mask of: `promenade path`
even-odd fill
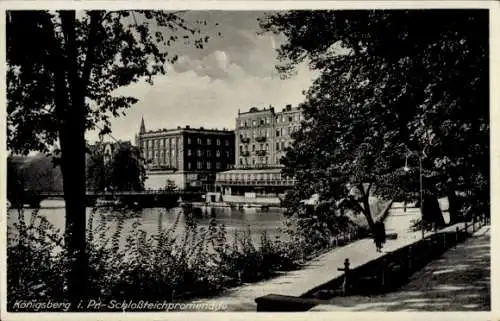
[[[360,296],[338,297],[332,298],[329,303],[316,306],[308,311],[442,311],[487,311],[491,310],[490,293],[490,226],[484,226],[474,233],[471,238],[444,253],[439,259],[431,262],[411,277],[409,282],[397,291],[382,295],[372,296]]]
[[[312,289],[342,275],[342,272],[336,269],[342,267],[345,259],[349,257],[351,269],[376,259],[384,254],[377,252],[372,239],[361,239],[345,246],[334,249],[315,258],[300,270],[288,272],[272,279],[237,287],[226,291],[221,296],[191,301],[195,303],[224,303],[227,307],[227,311],[256,311],[255,298],[269,294],[277,294],[295,296],[300,296]],[[420,213],[418,208],[408,208],[404,216],[401,204],[394,203],[391,209],[385,224],[388,231],[399,233],[398,238],[394,240],[388,240],[384,247],[385,252],[392,251],[410,244],[420,237],[420,232],[408,232],[410,221],[419,217]],[[392,214],[401,219],[391,218]]]

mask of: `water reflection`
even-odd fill
[[[282,217],[283,210],[277,209],[271,209],[264,211],[257,209],[240,209],[202,207],[200,215],[195,215],[195,221],[199,227],[208,227],[212,216],[214,216],[218,224],[224,224],[230,241],[236,233],[243,233],[250,229],[254,242],[259,243],[261,232],[265,230],[269,237],[284,236],[278,229],[284,227]],[[150,235],[156,234],[160,225],[164,230],[172,227],[178,215],[179,222],[176,233],[184,234],[186,227],[186,216],[181,208],[166,209],[162,208],[149,208],[137,210],[115,210],[99,208],[93,216],[92,224],[94,233],[100,234],[99,228],[104,221],[108,228],[104,235],[111,237],[117,229],[119,219],[123,218],[123,228],[120,239],[120,243],[122,247],[135,222],[140,222],[142,229]],[[65,213],[64,204],[58,207],[53,203],[42,203],[38,214],[46,217],[49,222],[53,224],[55,228],[64,231],[65,219]],[[8,213],[8,226],[12,227],[18,220],[17,210],[10,209]],[[25,221],[29,222],[32,213],[32,209],[24,209]],[[87,224],[93,209],[87,208]],[[9,233],[13,233],[13,229],[9,229]]]

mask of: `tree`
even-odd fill
[[[145,168],[142,163],[140,152],[137,148],[127,144],[118,144],[117,150],[115,152],[109,165],[110,173],[110,185],[113,189],[123,191],[139,191],[144,190],[145,172]]]
[[[65,244],[71,264],[67,279],[69,298],[75,304],[86,297],[87,263],[85,240],[85,158],[86,148],[84,135],[86,130],[95,128],[98,123],[103,124],[101,134],[110,133],[109,118],[117,116],[137,101],[134,97],[116,95],[116,89],[144,79],[151,83],[154,75],[166,73],[165,64],[175,62],[178,57],[167,50],[177,40],[189,41],[200,49],[209,38],[201,34],[200,30],[187,26],[180,12],[146,11],[91,11],[81,12],[69,11],[11,11],[7,13],[7,104],[8,148],[15,153],[27,153],[33,150],[45,152],[57,141],[61,150],[60,164],[63,176],[66,211]]]
[[[292,76],[297,64],[305,62],[321,73],[309,90],[304,105],[305,121],[284,161],[286,172],[304,182],[289,202],[299,204],[298,199],[320,191],[324,199],[338,202],[357,212],[362,212],[370,222],[369,208],[365,203],[371,193],[390,198],[401,195],[402,190],[411,191],[413,196],[418,195],[418,158],[422,159],[424,186],[435,194],[447,194],[450,200],[452,222],[459,220],[455,197],[457,190],[466,188],[474,191],[480,203],[488,203],[489,152],[488,77],[488,10],[370,10],[348,11],[297,11],[273,13],[260,20],[262,30],[286,35],[286,41],[277,51],[282,64],[276,67],[284,77]],[[401,170],[406,156],[410,156],[413,170],[408,173]],[[478,146],[486,147],[479,151]]]

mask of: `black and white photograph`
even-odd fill
[[[234,0],[196,9],[186,3],[169,7],[159,1],[146,8],[106,6],[46,7],[27,0],[22,6],[7,2],[2,5],[5,39],[3,48],[5,131],[2,188],[2,241],[2,319],[74,312],[115,314],[206,312],[252,312],[283,312],[492,312],[492,253],[490,237],[493,165],[499,165],[489,148],[493,118],[491,67],[493,1],[478,1],[467,7],[414,7],[378,8],[365,1],[366,6],[308,8],[280,3],[236,8]]]

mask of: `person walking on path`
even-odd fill
[[[386,239],[385,226],[383,222],[376,222],[374,226],[374,240],[376,247],[377,252],[381,252],[384,242],[385,244]]]

